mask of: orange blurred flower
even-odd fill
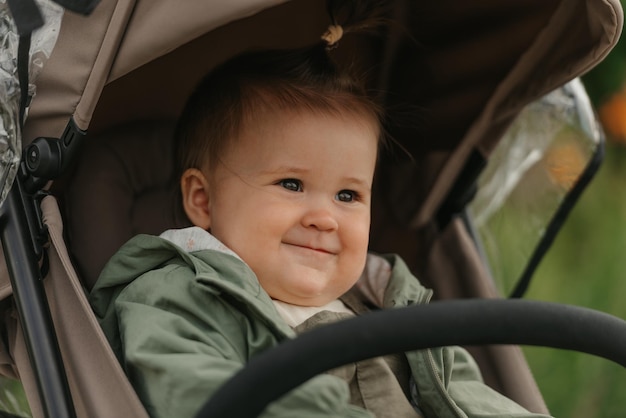
[[[599,117],[607,135],[607,138],[626,145],[626,91],[622,90],[616,93],[601,105],[598,112],[599,113]]]
[[[546,165],[548,173],[552,181],[564,189],[567,190],[571,189],[578,179],[580,175],[585,169],[586,159],[581,150],[576,144],[564,144],[549,149],[545,157]]]

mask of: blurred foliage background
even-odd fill
[[[626,147],[618,144],[608,144],[606,160],[596,177],[586,191],[566,222],[554,244],[539,267],[526,298],[551,301],[583,306],[607,312],[626,319],[626,304],[623,299],[626,292],[626,211]],[[625,416],[624,407],[626,403],[626,369],[609,361],[588,355],[566,351],[533,347],[524,349],[532,370],[552,414],[557,417],[586,418],[616,418]]]
[[[607,136],[606,156],[603,165],[566,221],[562,230],[536,272],[527,298],[567,303],[601,310],[626,319],[626,304],[623,299],[626,294],[626,41],[622,38],[617,46],[601,64],[583,77],[583,81],[595,106]],[[532,347],[524,349],[539,386],[552,413],[555,417],[586,418],[616,418],[626,416],[626,369],[614,363],[588,355],[559,350]],[[626,1],[622,0],[622,5],[626,7]]]

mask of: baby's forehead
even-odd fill
[[[373,146],[377,155],[380,141],[381,131],[378,119],[363,111],[356,109],[336,109],[301,105],[290,108],[276,106],[260,107],[250,110],[248,115],[240,119],[241,123],[222,143],[217,154],[209,157],[210,161],[209,166],[216,167],[220,163],[252,153],[258,153],[260,158],[281,154],[284,147],[292,142],[297,141],[300,135],[305,134],[313,141],[318,141],[317,134],[325,130],[333,135],[335,130],[349,133],[358,132],[365,142]],[[308,125],[308,129],[303,131],[303,125]],[[334,152],[331,148],[327,152]]]
[[[231,141],[232,150],[243,150],[253,141],[259,141],[271,143],[288,141],[298,141],[302,135],[306,135],[316,141],[319,134],[341,131],[350,133],[354,132],[368,139],[373,137],[378,140],[380,129],[378,122],[367,116],[357,112],[335,112],[331,110],[305,109],[284,109],[280,111],[263,111],[243,124],[237,135]],[[275,152],[281,149],[274,149]]]
[[[233,144],[239,136],[240,138],[250,131],[268,130],[292,130],[298,128],[298,121],[314,119],[317,124],[324,124],[342,122],[348,126],[360,126],[369,128],[377,137],[381,130],[381,123],[378,116],[358,107],[346,108],[329,107],[306,104],[302,104],[294,107],[271,107],[259,108],[251,112],[243,118],[239,131],[235,136]]]
[[[341,165],[354,158],[361,158],[368,161],[376,160],[378,149],[378,137],[373,124],[361,117],[315,112],[296,112],[290,111],[270,115],[244,128],[222,155],[223,162],[247,171],[247,167],[257,167],[265,166],[269,163],[293,167],[299,166],[312,168],[328,167],[328,161]]]

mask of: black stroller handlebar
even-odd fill
[[[201,409],[196,417],[257,417],[269,403],[305,381],[323,372],[344,364],[387,354],[436,347],[456,345],[512,344],[541,346],[579,351],[608,359],[626,367],[626,321],[595,310],[556,303],[522,300],[474,300],[436,302],[431,304],[379,311],[319,328],[288,341],[252,359],[246,367],[221,387]]]

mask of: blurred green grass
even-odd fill
[[[9,416],[2,413],[5,412],[12,414],[11,416],[28,417],[32,416],[32,415],[21,384],[19,381],[10,379],[0,376],[0,417]]]
[[[606,152],[606,158],[600,170],[570,215],[554,243],[537,270],[526,298],[564,303],[587,307],[610,313],[626,320],[626,195],[626,147],[608,144]],[[545,348],[527,347],[525,351],[532,370],[552,414],[557,417],[586,418],[614,418],[626,416],[626,369],[610,361],[579,353]]]

